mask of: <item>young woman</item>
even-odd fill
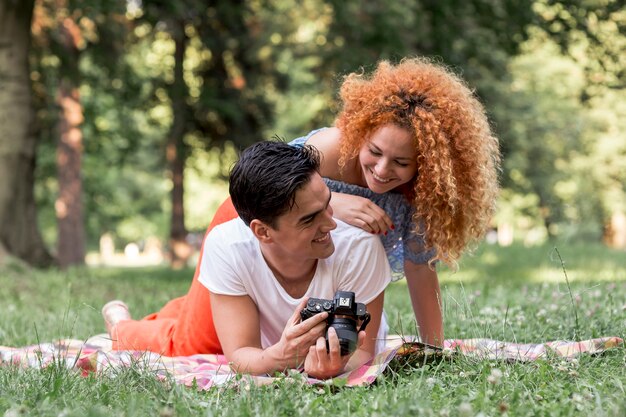
[[[317,130],[293,141],[293,146],[305,143],[315,146],[323,155],[321,172],[333,194],[331,202],[336,218],[381,236],[393,270],[406,277],[413,308],[422,341],[440,346],[444,339],[442,320],[440,291],[435,267],[439,260],[454,268],[458,259],[466,249],[483,237],[495,208],[498,187],[497,178],[500,159],[498,142],[492,133],[483,107],[463,81],[444,67],[422,58],[404,59],[396,66],[382,60],[371,75],[356,73],[348,75],[341,86],[340,95],[343,106],[336,120],[335,127]]]

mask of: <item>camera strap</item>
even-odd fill
[[[363,322],[362,323],[359,329],[359,332],[365,330],[365,329],[367,325],[370,321],[371,320],[371,316],[369,312],[366,312],[362,317]]]

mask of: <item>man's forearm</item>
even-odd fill
[[[276,345],[264,349],[249,347],[245,347],[235,350],[229,359],[231,363],[231,367],[236,371],[240,373],[246,373],[255,375],[268,374],[272,374],[276,372],[283,372],[288,369],[297,368],[304,360],[305,354],[299,358],[285,358],[280,356],[276,350]]]

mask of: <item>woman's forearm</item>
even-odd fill
[[[444,337],[441,295],[439,283],[436,271],[431,270],[427,265],[415,265],[408,262],[405,265],[405,273],[415,316],[419,330],[421,340],[426,343],[438,346],[443,346]]]

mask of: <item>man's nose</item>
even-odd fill
[[[335,221],[333,217],[333,211],[330,204],[324,212],[324,221],[321,227],[325,229],[325,232],[333,230],[337,227],[337,223]]]

